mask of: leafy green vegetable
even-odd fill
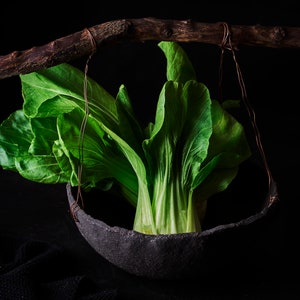
[[[89,77],[87,87],[88,103],[84,97],[84,73],[69,64],[63,64],[43,70],[20,76],[24,101],[23,108],[13,113],[0,126],[0,165],[5,169],[16,171],[29,180],[46,183],[64,183],[69,182],[74,186],[81,185],[84,189],[99,188],[106,190],[118,189],[129,202],[136,207],[136,212],[133,229],[146,234],[162,234],[192,232],[201,232],[201,223],[206,210],[206,203],[212,195],[224,191],[236,176],[240,164],[249,157],[251,153],[242,125],[226,110],[228,106],[236,105],[236,102],[226,102],[222,105],[211,97],[207,87],[196,80],[196,73],[184,50],[175,42],[160,42],[158,45],[165,55],[167,62],[167,79],[163,86],[158,99],[154,122],[143,129],[138,122],[125,86],[121,85],[115,98]],[[78,165],[82,165],[82,174],[78,174]],[[85,105],[88,104],[88,115]]]

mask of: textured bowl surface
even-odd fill
[[[255,252],[261,249],[256,246],[266,242],[269,247],[274,249],[270,239],[261,238],[264,234],[270,236],[267,231],[269,227],[272,209],[278,201],[276,184],[273,182],[265,205],[261,211],[240,221],[219,226],[197,233],[146,235],[135,231],[116,226],[110,226],[104,222],[94,218],[76,205],[76,224],[81,234],[96,252],[117,267],[131,274],[153,279],[173,279],[194,277],[200,274],[210,273],[230,265],[232,261],[236,260],[242,256],[247,259],[260,254]],[[67,184],[67,194],[70,207],[74,209],[75,201],[70,184]]]

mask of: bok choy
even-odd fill
[[[133,230],[147,234],[170,234],[190,232],[202,232],[201,224],[205,214],[207,201],[212,195],[224,191],[236,176],[240,164],[250,156],[251,152],[242,125],[226,110],[226,106],[211,98],[208,88],[202,83],[197,81],[196,73],[186,53],[177,43],[162,41],[158,45],[165,55],[167,61],[166,80],[162,87],[156,107],[155,119],[143,129],[137,119],[127,89],[122,84],[115,98],[91,78],[87,77],[87,85],[84,86],[84,72],[66,63],[20,76],[24,101],[22,109],[15,111],[0,125],[0,164],[3,169],[16,171],[23,177],[36,182],[51,184],[69,182],[73,186],[80,186],[87,191],[93,188],[98,188],[109,191],[117,188],[124,198],[136,207]],[[87,88],[87,98],[84,97],[84,87]],[[80,165],[82,173],[77,173]]]

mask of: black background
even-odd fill
[[[228,271],[228,277],[220,278],[218,273],[209,281],[202,282],[196,278],[190,282],[157,282],[129,275],[116,268],[94,253],[77,231],[69,213],[64,186],[47,186],[27,181],[16,174],[0,170],[0,258],[1,267],[0,300],[17,299],[283,299],[293,299],[297,295],[298,257],[297,244],[299,226],[298,221],[299,137],[298,112],[299,90],[299,49],[277,49],[239,46],[237,57],[243,74],[249,99],[255,111],[267,159],[274,178],[278,185],[281,204],[273,225],[278,234],[277,254],[280,249],[280,255],[273,257],[272,253],[264,252],[266,262],[260,257],[257,264],[237,273]],[[189,19],[201,22],[226,22],[230,24],[286,26],[299,26],[299,11],[296,7],[296,2],[272,3],[254,2],[218,3],[214,2],[172,3],[157,5],[147,2],[113,4],[104,2],[71,4],[63,5],[62,1],[30,5],[24,2],[20,4],[6,2],[1,5],[0,16],[0,55],[41,45],[91,26],[117,19],[151,17],[182,20]],[[142,123],[152,119],[159,91],[165,76],[165,60],[155,41],[141,44],[124,44],[108,49],[99,49],[90,62],[89,75],[95,79],[114,96],[120,84],[125,83]],[[218,46],[190,43],[183,45],[197,71],[199,80],[208,86],[213,97],[217,97],[218,73],[220,54]],[[19,77],[0,80],[0,94],[1,100],[0,121],[4,120],[10,113],[22,106]],[[224,68],[223,98],[240,98],[240,92],[232,58],[226,53]],[[247,181],[259,186],[257,173],[247,172]],[[77,66],[83,68],[87,57],[72,62]],[[239,186],[241,195],[250,192]]]

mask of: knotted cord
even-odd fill
[[[75,219],[77,219],[75,215],[76,211],[75,210],[76,206],[78,209],[78,203],[80,200],[82,208],[84,207],[81,186],[81,182],[83,166],[84,157],[83,153],[84,147],[84,135],[86,128],[88,118],[89,114],[88,88],[88,80],[87,76],[89,63],[92,57],[97,50],[97,47],[96,42],[93,36],[90,31],[86,27],[86,33],[87,31],[89,37],[92,44],[92,50],[86,61],[84,73],[84,83],[83,92],[85,104],[84,108],[85,112],[84,113],[84,117],[81,124],[79,137],[78,140],[78,147],[79,154],[78,175],[77,173],[78,179],[78,183],[76,199],[73,206],[75,207],[72,210],[72,214]]]
[[[268,178],[268,184],[269,194],[268,207],[278,198],[276,185],[274,180],[266,158],[265,152],[261,141],[261,137],[260,132],[257,125],[255,112],[248,98],[246,88],[241,70],[236,57],[235,51],[232,44],[231,37],[231,33],[229,27],[227,23],[223,22],[222,24],[224,28],[223,37],[221,45],[220,65],[219,70],[219,91],[220,97],[222,97],[221,86],[222,86],[223,66],[223,59],[225,50],[229,50],[231,52],[233,60],[234,61],[241,93],[242,100],[245,106],[251,122],[252,127],[254,131],[255,139],[257,147],[265,168]]]

